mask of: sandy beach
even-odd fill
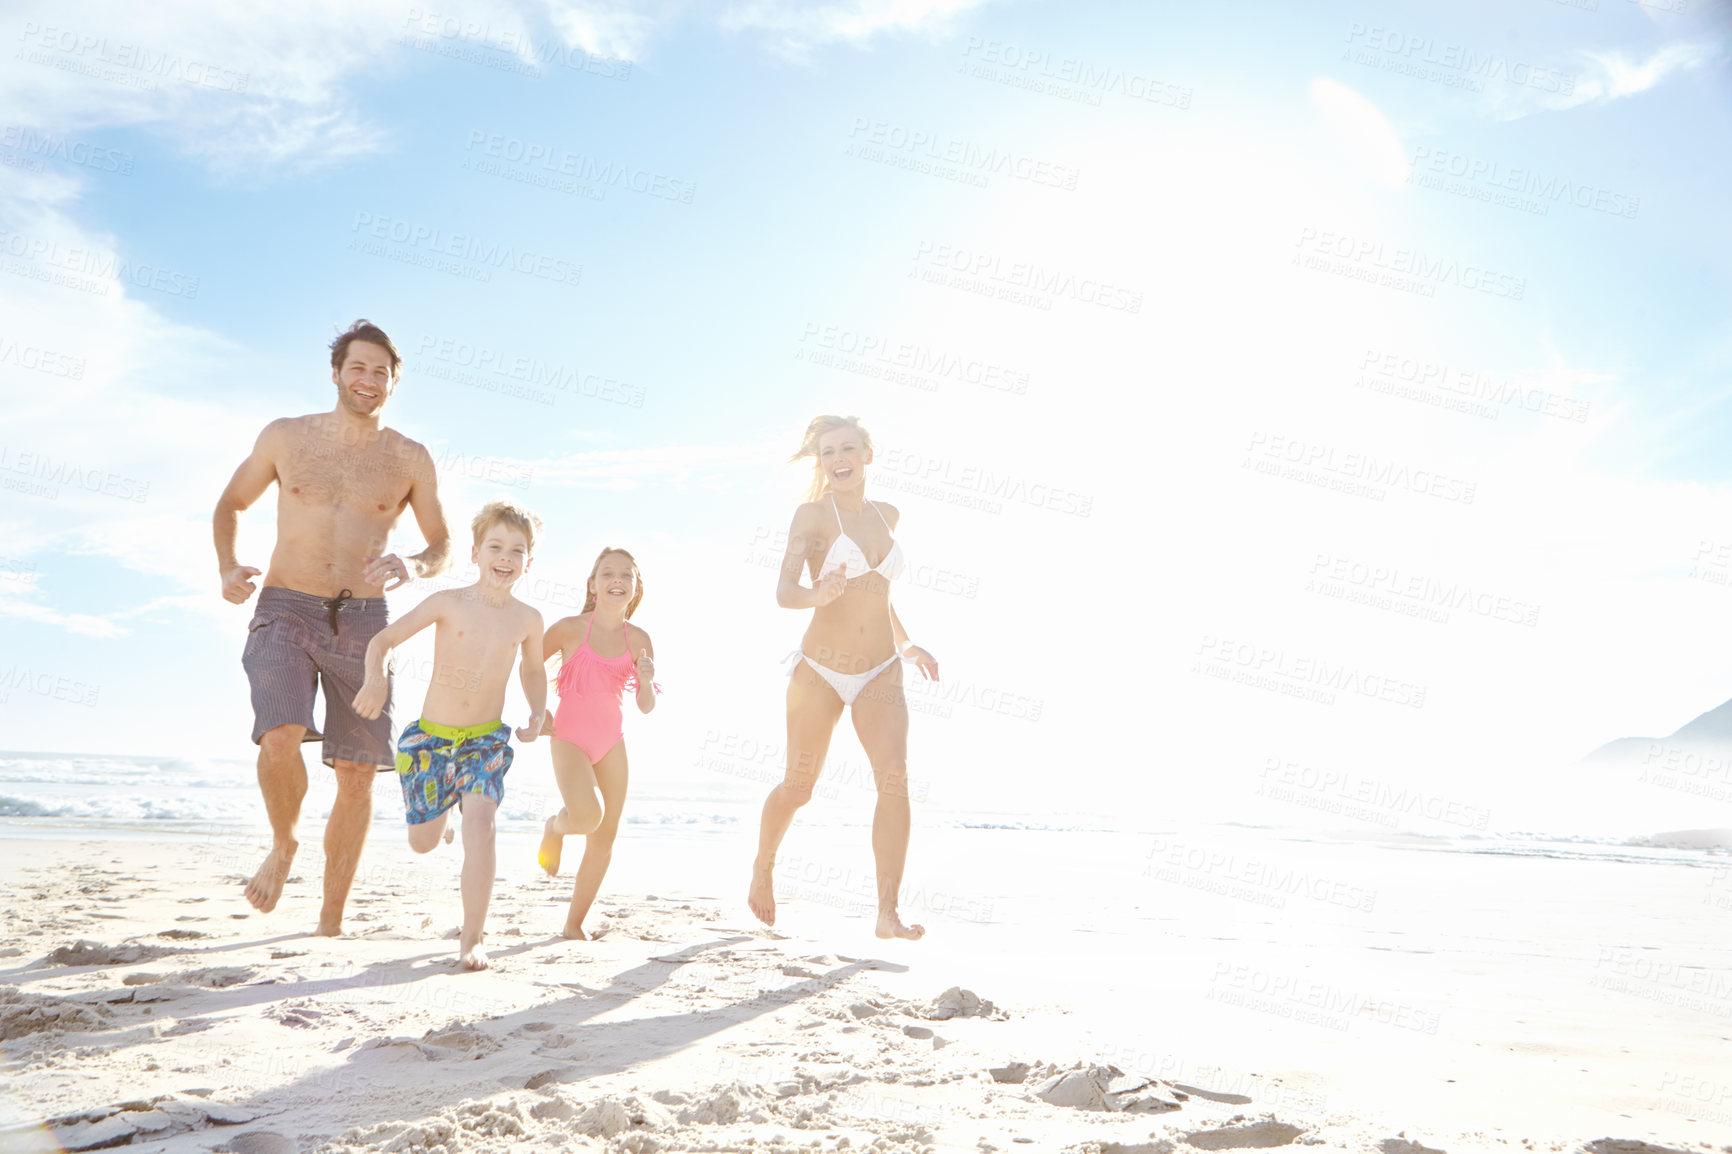
[[[778,930],[762,929],[717,879],[737,837],[633,830],[600,901],[599,941],[570,943],[557,936],[570,883],[537,876],[530,835],[504,834],[489,936],[496,969],[468,975],[455,967],[457,853],[415,859],[382,822],[357,880],[344,939],[311,938],[320,852],[306,844],[281,908],[259,916],[240,897],[259,845],[234,837],[91,841],[14,838],[1,842],[9,893],[0,945],[0,1025],[8,1060],[7,1151],[130,1147],[164,1151],[747,1150],[985,1150],[1172,1151],[1293,1146],[1383,1153],[1494,1150],[1621,1152],[1732,1149],[1732,1085],[1724,1060],[1732,1030],[1732,954],[1720,929],[1732,895],[1724,856],[1575,846],[1547,854],[1386,840],[1376,844],[1214,829],[1152,835],[1003,829],[933,831],[918,856],[921,874],[960,882],[956,892],[912,894],[905,911],[930,929],[924,943],[877,942],[860,895],[864,829],[803,829],[784,853]]]

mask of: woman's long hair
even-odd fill
[[[617,554],[625,557],[631,565],[635,581],[635,594],[626,609],[625,616],[629,619],[642,600],[644,592],[644,585],[640,570],[632,554],[622,548],[608,547],[603,549],[597,558],[586,583],[586,599],[583,609],[585,613],[593,611],[597,603],[597,595],[594,588],[594,584],[602,559],[611,554]]]
[[[819,459],[819,440],[824,434],[839,428],[852,428],[859,436],[863,446],[869,453],[872,449],[871,437],[854,416],[820,415],[809,422],[799,449],[788,461],[792,463],[807,457],[812,457],[814,473],[805,500],[809,502],[819,500],[828,490],[828,477]]]

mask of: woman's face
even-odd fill
[[[818,461],[828,478],[832,489],[847,490],[863,485],[865,468],[873,459],[873,453],[864,446],[858,431],[850,426],[843,426],[822,434],[818,441]]]

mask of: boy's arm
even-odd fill
[[[446,599],[445,593],[441,592],[428,597],[399,619],[390,623],[369,641],[363,661],[365,679],[352,704],[357,714],[366,719],[377,719],[389,694],[385,666],[386,657],[393,649],[424,628],[440,619]]]
[[[638,629],[638,639],[634,644],[638,651],[636,663],[636,703],[641,712],[646,714],[654,708],[656,691],[653,683],[654,669],[654,658],[653,643],[645,631]]]
[[[529,625],[521,644],[520,676],[524,693],[532,713],[523,727],[517,730],[517,737],[521,742],[530,743],[540,734],[546,718],[546,697],[547,683],[543,650],[544,634],[542,617],[533,608],[529,612]]]
[[[239,564],[236,553],[240,514],[258,500],[277,478],[275,462],[275,435],[279,422],[271,422],[260,434],[251,453],[239,466],[219,498],[213,517],[213,537],[223,584],[223,597],[232,603],[243,604],[256,590],[249,578],[260,576],[260,570]]]

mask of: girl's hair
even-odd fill
[[[625,557],[631,565],[635,580],[636,590],[626,609],[625,616],[629,618],[641,602],[644,592],[643,579],[634,557],[627,550],[607,546],[598,556],[586,583],[586,597],[583,612],[590,612],[596,608],[597,596],[593,586],[603,558],[611,554],[617,554]]]
[[[813,459],[814,474],[806,496],[807,501],[818,501],[828,489],[828,479],[819,459],[819,440],[825,434],[838,428],[851,428],[857,433],[864,448],[871,452],[872,446],[870,434],[861,426],[856,416],[821,415],[812,419],[808,425],[799,449],[788,461],[792,463],[808,456]]]

